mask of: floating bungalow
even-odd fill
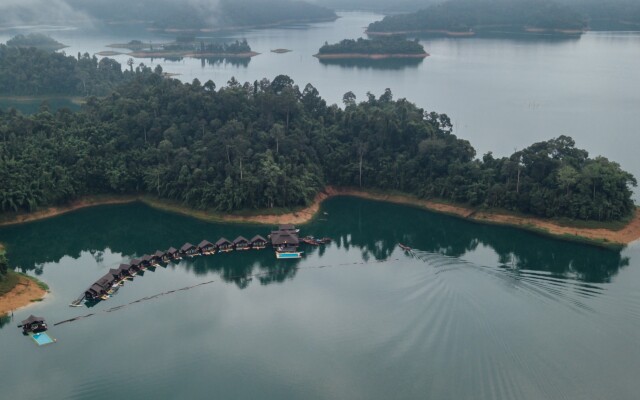
[[[271,236],[271,242],[274,247],[295,246],[297,247],[299,244],[299,238],[294,232],[290,231],[285,231],[280,230],[276,231],[272,231]]]
[[[22,321],[20,326],[23,330],[23,334],[35,333],[40,332],[46,331],[48,328],[44,318],[35,316],[31,314],[27,319]]]
[[[193,244],[186,242],[180,249],[179,254],[183,256],[188,256],[192,257],[198,254],[197,248]]]
[[[109,272],[114,279],[117,285],[117,283],[125,278],[125,276],[123,272],[118,268],[116,269],[110,269]]]
[[[233,243],[223,237],[223,238],[219,239],[215,244],[216,249],[220,252],[228,252],[233,250]]]
[[[107,290],[95,282],[90,288],[85,291],[85,298],[88,300],[92,301],[100,299],[107,296],[108,295]]]
[[[204,255],[208,255],[216,253],[215,252],[215,248],[214,244],[206,240],[202,240],[197,247],[198,252],[199,252]]]
[[[250,249],[250,245],[249,240],[248,240],[242,236],[238,236],[233,242],[233,247],[237,250],[248,250]]]
[[[113,269],[97,281],[88,289],[85,292],[85,298],[88,300],[107,299],[109,294],[113,293],[113,289],[119,282],[114,276],[111,271],[118,271]]]
[[[152,266],[151,260],[151,256],[147,255],[145,255],[139,260],[141,260],[140,265],[141,269],[145,269],[151,266]]]
[[[267,243],[268,243],[266,239],[260,235],[256,235],[250,240],[250,244],[252,249],[262,249],[266,248]]]
[[[165,255],[165,253],[159,250],[157,250],[151,257],[151,264],[156,267],[160,265],[160,264],[163,260]]]
[[[181,258],[179,254],[178,250],[173,247],[170,247],[166,252],[166,257],[165,257],[167,261],[172,260],[177,260]]]
[[[121,272],[121,274],[125,277],[133,276],[134,272],[134,271],[131,270],[131,266],[128,264],[120,264],[118,268]]]
[[[281,225],[279,230],[271,232],[270,238],[271,240],[272,246],[276,248],[276,257],[279,259],[301,258],[302,252],[297,249],[300,242],[297,233],[300,231],[293,226],[289,224],[287,225]]]
[[[140,263],[141,265],[141,260],[139,259],[134,259],[130,260],[130,270],[132,270],[136,272],[136,273],[141,271],[142,269]]]

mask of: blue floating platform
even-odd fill
[[[50,344],[55,342],[55,340],[50,337],[46,332],[42,332],[40,333],[34,333],[30,335],[33,339],[38,345],[39,346]]]

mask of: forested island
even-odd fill
[[[428,54],[417,40],[407,40],[401,37],[392,36],[372,39],[357,38],[357,40],[345,39],[335,44],[331,44],[325,43],[314,56],[321,59],[341,59],[364,58],[374,59],[391,58],[426,58]]]
[[[127,54],[133,57],[140,58],[163,57],[167,58],[174,57],[183,57],[206,58],[213,57],[236,58],[245,58],[252,57],[260,53],[253,52],[246,39],[229,43],[210,42],[206,42],[202,40],[198,41],[193,37],[188,37],[184,38],[180,38],[174,42],[154,45],[153,44],[137,46],[137,44],[142,42],[136,40],[129,42],[132,47],[135,45],[135,51]],[[112,48],[119,45],[111,45]]]
[[[32,211],[44,206],[65,204],[86,195],[145,193],[196,208],[223,211],[305,206],[327,185],[358,187],[405,192],[424,198],[436,198],[459,203],[516,211],[542,217],[559,217],[603,221],[625,219],[635,210],[630,187],[636,184],[635,177],[604,157],[590,158],[587,152],[576,147],[571,138],[563,136],[530,146],[507,157],[496,158],[490,153],[478,157],[470,143],[455,136],[448,116],[423,110],[404,99],[395,101],[390,90],[377,97],[370,93],[360,104],[351,92],[344,94],[345,109],[328,105],[310,83],[301,90],[288,76],[242,84],[233,79],[220,89],[211,81],[186,84],[164,77],[159,66],[153,71],[144,65],[124,72],[114,60],[99,61],[111,65],[123,83],[106,98],[90,97],[81,111],[75,113],[62,109],[53,114],[45,108],[35,115],[22,115],[13,109],[0,113],[0,178],[4,184],[0,193],[0,212]]]
[[[585,16],[572,7],[561,4],[553,0],[528,1],[524,0],[448,0],[412,13],[386,16],[383,20],[371,23],[366,30],[369,35],[386,35],[400,33],[435,33],[453,36],[470,36],[480,32],[516,32],[520,31],[537,32],[547,32],[569,34],[580,34],[585,30],[587,23]]]
[[[31,33],[27,35],[20,34],[7,41],[6,45],[9,47],[26,48],[31,48],[31,47],[43,50],[55,51],[67,47],[65,45],[46,35],[38,33]]]

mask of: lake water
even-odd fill
[[[367,92],[380,95],[389,87],[397,98],[404,97],[430,111],[446,113],[453,119],[457,135],[471,141],[480,156],[489,151],[501,156],[539,141],[562,135],[573,136],[579,147],[587,149],[591,155],[602,155],[616,161],[640,178],[640,158],[636,156],[640,143],[640,55],[640,33],[590,32],[579,38],[563,38],[544,36],[502,36],[466,39],[422,38],[421,42],[431,56],[419,63],[359,62],[343,64],[325,64],[312,57],[324,42],[334,43],[345,38],[360,38],[369,22],[383,18],[377,13],[347,12],[334,22],[241,32],[216,36],[221,40],[247,39],[252,48],[261,54],[245,64],[219,62],[209,63],[189,58],[178,62],[161,60],[135,60],[154,67],[159,63],[166,72],[180,73],[179,79],[189,82],[196,78],[203,82],[210,79],[222,87],[232,76],[241,82],[258,80],[284,74],[291,76],[302,89],[308,83],[312,83],[329,103],[341,104],[343,93],[352,91],[363,101]],[[174,39],[133,28],[121,27],[108,33],[49,26],[46,32],[69,46],[65,51],[69,54],[109,50],[107,44],[138,39],[157,43]],[[8,29],[0,32],[0,41],[5,41],[15,34],[29,29]],[[276,54],[269,51],[278,48],[291,49],[290,53]],[[115,56],[124,66],[129,56]]]
[[[114,297],[89,309],[67,307],[88,285],[124,260],[184,243],[268,233],[266,226],[210,224],[176,215],[159,212],[140,204],[93,208],[34,223],[0,229],[0,242],[7,243],[12,261],[48,282],[53,293],[43,302],[20,311],[0,328],[0,382],[3,398],[37,399],[190,398],[279,399],[288,398],[425,399],[636,399],[640,389],[637,372],[640,367],[640,276],[638,244],[618,252],[549,239],[509,228],[486,226],[407,207],[342,197],[324,202],[320,219],[302,228],[302,234],[332,237],[335,241],[323,248],[307,248],[303,260],[276,260],[271,250],[239,252],[197,258],[147,272],[124,285]],[[14,326],[31,313],[46,317],[50,325],[79,316],[88,317],[49,328],[57,343],[39,348]],[[406,254],[396,246],[399,241],[415,248],[414,255]]]
[[[16,313],[13,321],[0,320],[0,397],[25,399],[180,398],[315,398],[544,399],[637,399],[640,388],[637,373],[640,367],[640,245],[634,244],[618,252],[549,239],[513,229],[479,225],[411,208],[347,198],[334,198],[323,204],[324,217],[303,228],[303,234],[334,237],[332,245],[309,250],[301,261],[277,261],[270,250],[200,257],[146,273],[125,285],[113,298],[90,309],[67,307],[91,283],[124,260],[184,243],[268,233],[264,226],[209,224],[136,205],[100,207],[26,225],[0,229],[0,242],[7,243],[11,261],[48,282],[53,293],[43,302]],[[450,114],[459,135],[470,140],[480,154],[490,150],[499,155],[563,134],[575,137],[578,146],[621,162],[622,167],[640,177],[639,157],[640,95],[640,35],[636,33],[589,33],[576,40],[541,37],[502,37],[465,39],[421,38],[431,57],[419,63],[370,63],[324,64],[311,57],[323,43],[361,36],[365,25],[382,17],[372,13],[342,13],[336,22],[234,33],[220,39],[247,38],[253,49],[262,53],[245,64],[142,60],[151,67],[159,64],[185,81],[213,79],[220,87],[234,75],[241,82],[288,74],[302,87],[310,81],[330,103],[340,103],[344,92],[351,90],[363,101],[366,91],[379,95],[387,88],[427,109]],[[135,39],[159,42],[168,38],[127,27],[108,33],[50,26],[46,31],[69,46],[67,53],[104,51],[107,44]],[[45,316],[51,325],[77,316],[94,315],[50,328],[57,343],[39,348],[14,326],[31,313]],[[398,241],[416,248],[414,256],[400,251]],[[22,29],[0,31],[3,42]],[[272,54],[274,48],[289,48],[292,53]],[[128,56],[117,56],[123,66]]]

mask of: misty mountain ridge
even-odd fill
[[[15,25],[66,24],[77,26],[101,26],[105,24],[132,23],[142,23],[157,29],[197,30],[202,29],[221,29],[234,27],[265,26],[289,22],[306,22],[330,20],[337,18],[336,14],[329,9],[302,1],[290,0],[150,0],[131,1],[125,0],[4,0],[0,6],[0,24],[7,26]]]

